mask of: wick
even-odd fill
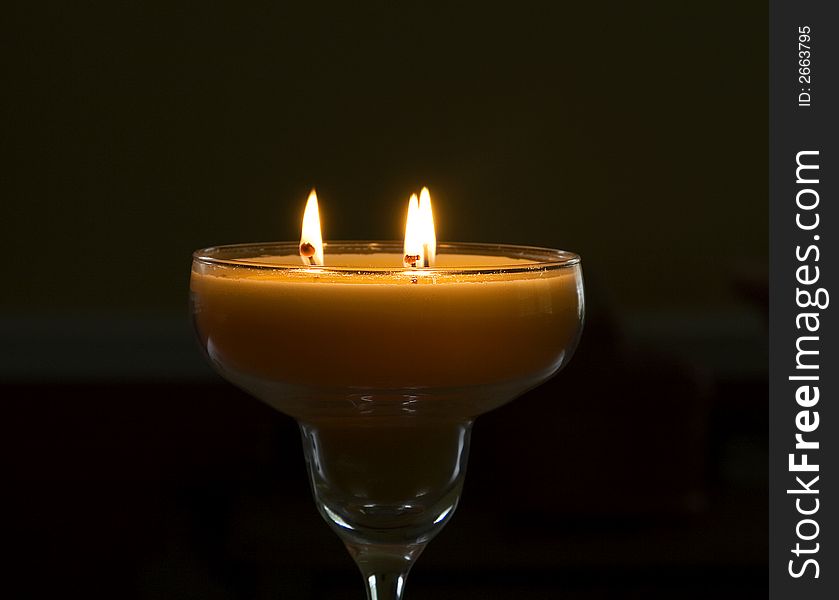
[[[310,258],[314,256],[315,252],[315,248],[311,243],[307,242],[301,242],[299,246],[299,252],[301,256]]]
[[[318,266],[314,257],[315,253],[315,247],[311,243],[307,242],[301,242],[299,246],[299,251],[300,255],[304,258],[308,258],[309,264],[313,266]]]
[[[421,258],[419,255],[405,255],[403,258],[403,264],[407,267],[413,268],[417,268],[418,263]],[[411,276],[411,284],[417,284],[419,279],[415,276]]]
[[[406,266],[410,266],[412,268],[417,268],[417,265],[421,258],[420,255],[404,255],[403,262]]]

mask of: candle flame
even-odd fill
[[[429,267],[434,266],[436,255],[436,236],[430,194],[427,188],[423,186],[419,199],[414,193],[410,198],[407,217],[404,244],[404,266],[409,267]]]
[[[308,198],[303,218],[302,225],[301,239],[299,248],[301,259],[305,265],[318,265],[322,266],[324,262],[323,245],[316,192],[313,188]]]

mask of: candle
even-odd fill
[[[338,243],[323,247],[316,191],[311,191],[304,214],[299,248],[282,245],[210,250],[196,255],[191,282],[196,328],[211,359],[241,386],[269,399],[278,409],[302,418],[318,409],[313,400],[300,400],[292,389],[320,390],[319,397],[376,392],[422,394],[424,390],[448,390],[451,398],[463,397],[465,389],[514,384],[505,396],[519,392],[556,371],[575,347],[582,319],[583,292],[579,258],[569,253],[531,248],[442,243],[438,251],[429,190],[425,189],[410,198],[402,253],[392,244]],[[450,406],[449,412],[479,413],[492,407],[476,406],[472,397],[470,406]]]
[[[401,263],[402,257],[392,245],[377,244],[324,255],[329,268],[300,268],[298,256],[288,247],[256,249],[245,257],[226,262],[214,260],[212,251],[196,261],[191,281],[197,330],[211,357],[244,379],[252,378],[293,385],[348,389],[389,389],[460,388],[516,381],[527,387],[527,382],[556,370],[576,343],[583,308],[580,266],[571,256],[557,255],[551,269],[531,258],[488,254],[479,246],[439,246],[435,269],[419,271],[387,268]],[[259,257],[266,250],[276,253]]]
[[[427,542],[445,525],[456,507],[463,482],[473,417],[508,401],[551,376],[568,361],[578,341],[584,312],[583,284],[579,256],[558,250],[505,245],[437,244],[428,189],[411,198],[404,242],[322,242],[316,195],[309,194],[300,243],[250,244],[205,249],[194,253],[190,287],[195,329],[212,364],[230,381],[299,421],[314,495],[321,514],[344,541],[364,574],[370,598],[400,599],[408,570]]]

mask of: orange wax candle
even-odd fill
[[[461,388],[543,379],[569,358],[578,338],[583,308],[583,290],[579,259],[567,253],[561,266],[526,256],[456,253],[442,246],[433,269],[398,269],[403,256],[389,247],[390,252],[326,254],[328,267],[303,267],[297,254],[254,256],[221,261],[195,259],[190,285],[197,331],[212,360],[242,378],[298,386],[351,390],[401,390],[432,388]]]
[[[309,194],[299,243],[249,244],[205,249],[194,253],[190,287],[193,318],[202,347],[223,377],[299,421],[313,493],[322,516],[345,542],[369,584],[368,597],[398,598],[412,561],[454,513],[462,487],[473,417],[508,401],[554,374],[570,357],[578,341],[585,308],[579,256],[558,250],[499,245],[437,244],[429,192],[424,188],[409,204],[404,243],[322,242],[316,194]]]

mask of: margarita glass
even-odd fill
[[[190,297],[195,328],[210,363],[230,382],[298,421],[315,501],[323,518],[342,539],[364,575],[370,600],[401,599],[409,570],[426,545],[452,517],[462,490],[473,420],[548,379],[567,363],[578,343],[585,311],[580,257],[566,251],[510,245],[439,244],[434,268],[404,268],[401,242],[329,242],[325,248],[326,266],[301,266],[297,243],[248,244],[210,248],[193,253]]]

